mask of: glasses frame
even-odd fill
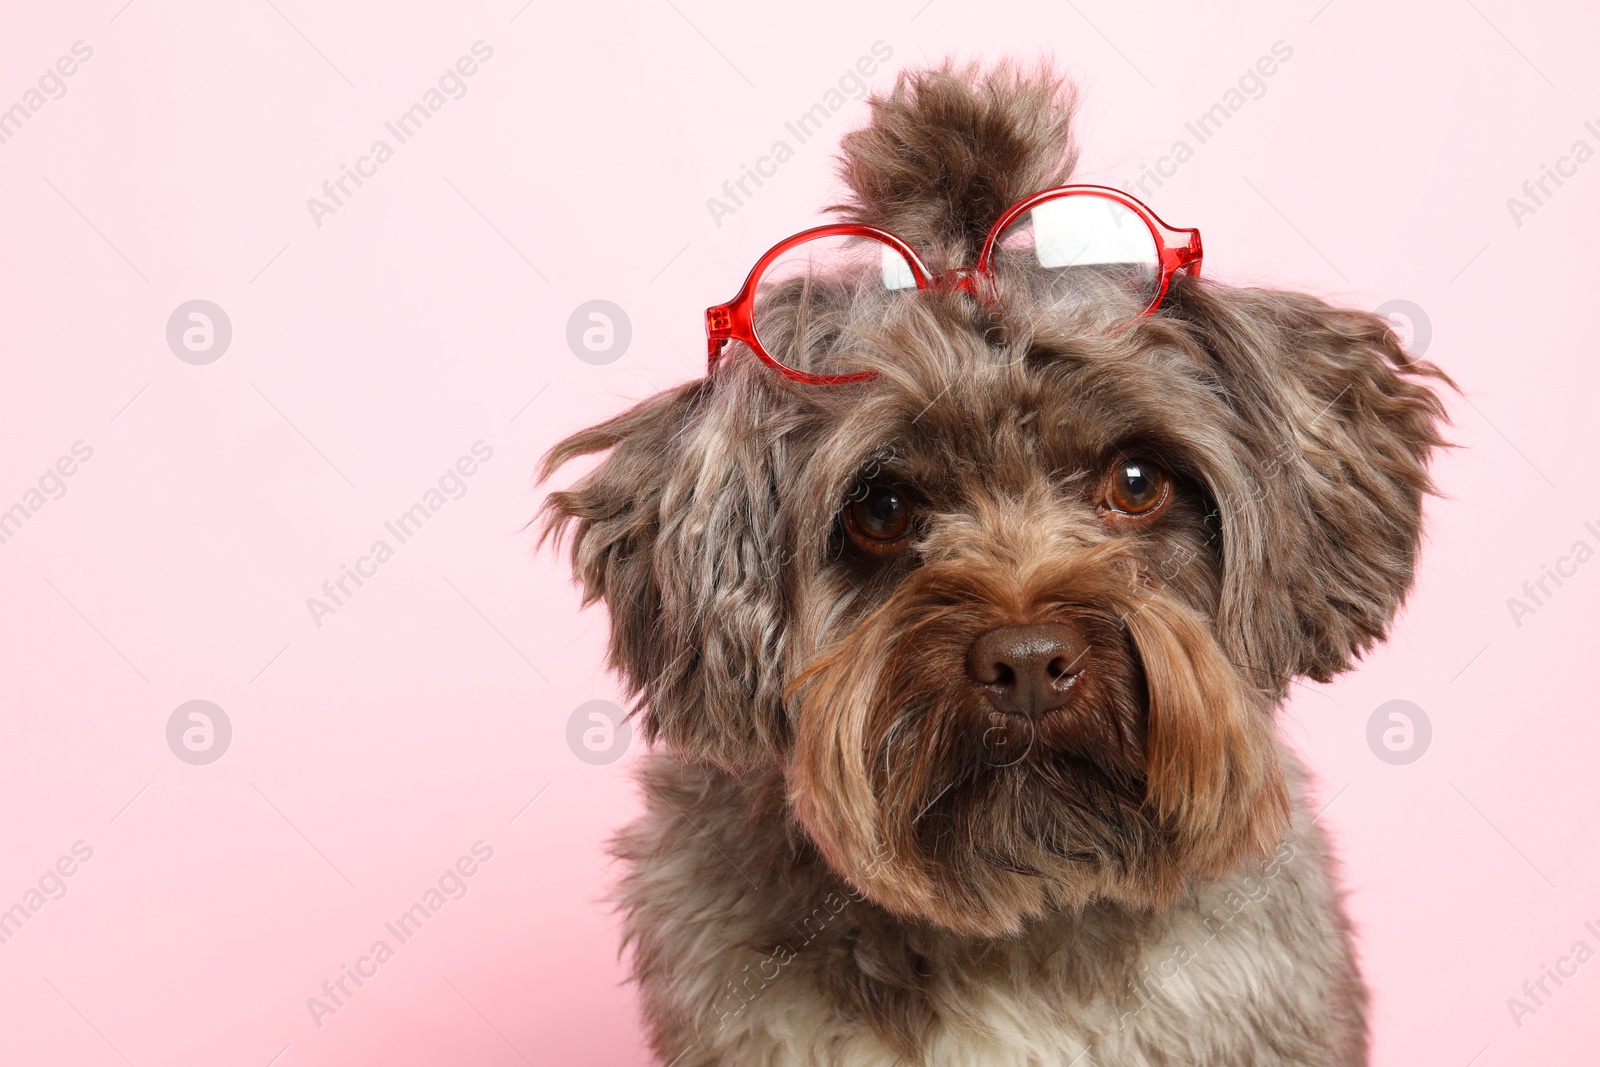
[[[1160,273],[1155,294],[1138,318],[1154,313],[1165,298],[1175,273],[1180,270],[1199,276],[1203,254],[1199,229],[1170,227],[1139,199],[1113,187],[1086,184],[1056,186],[1026,197],[1007,208],[988,231],[976,266],[933,273],[904,239],[884,229],[860,224],[832,224],[806,229],[774,245],[755,264],[739,291],[730,301],[706,309],[709,375],[729,341],[743,342],[766,364],[793,382],[810,385],[839,385],[875,379],[876,370],[833,375],[815,374],[790,368],[767,352],[754,331],[754,313],[758,283],[768,267],[788,250],[814,239],[838,236],[868,238],[887,245],[905,258],[919,291],[964,291],[989,301],[994,285],[993,262],[999,238],[1018,217],[1045,202],[1072,196],[1090,195],[1114,201],[1134,213],[1150,231],[1158,252]]]

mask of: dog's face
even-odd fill
[[[739,352],[707,378],[672,390],[557,446],[546,466],[609,448],[601,466],[547,504],[552,529],[574,523],[574,562],[589,599],[604,598],[612,614],[612,660],[638,694],[645,732],[685,759],[709,761],[735,773],[775,767],[786,779],[793,817],[832,868],[884,908],[978,935],[1008,934],[1045,910],[1107,897],[1145,906],[1170,901],[1194,878],[1224,870],[1277,841],[1289,808],[1270,713],[1297,674],[1326,680],[1382,635],[1411,579],[1438,404],[1382,319],[1293,294],[1233,289],[1182,279],[1158,315],[1135,319],[1111,300],[1066,308],[1018,283],[990,304],[961,293],[924,293],[868,308],[840,299],[808,309],[818,340],[798,347],[808,370],[877,369],[875,380],[836,388],[793,384]],[[977,216],[921,234],[953,258],[970,255],[966,237],[990,221]]]

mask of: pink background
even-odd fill
[[[533,464],[559,436],[702,370],[701,309],[728,296],[757,252],[813,220],[832,192],[832,146],[865,112],[854,99],[720,227],[705,204],[881,40],[894,56],[870,81],[943,57],[1055,54],[1083,86],[1081,179],[1123,183],[1187,138],[1196,154],[1147,199],[1173,224],[1202,226],[1213,274],[1303,288],[1358,307],[1405,299],[1425,310],[1434,358],[1462,384],[1416,592],[1389,645],[1336,685],[1297,688],[1283,727],[1319,774],[1373,991],[1377,1063],[1454,1065],[1573,1062],[1595,1050],[1600,962],[1589,962],[1534,1013],[1515,1021],[1506,1002],[1600,923],[1594,665],[1600,562],[1588,562],[1519,626],[1505,602],[1600,524],[1593,444],[1592,250],[1600,241],[1600,161],[1589,162],[1520,221],[1506,202],[1581,139],[1600,149],[1599,20],[1583,5],[1356,0],[1166,5],[1159,14],[1109,2],[764,4],[666,0],[630,6],[496,3],[111,0],[96,4],[8,3],[0,21],[0,109],[17,102],[80,39],[94,52],[0,149],[5,375],[0,394],[0,510],[19,502],[80,439],[94,452],[1,548],[0,909],[19,901],[78,840],[94,853],[0,950],[0,1063],[145,1065],[643,1063],[641,1037],[616,944],[603,841],[636,810],[629,774],[640,746],[606,766],[580,761],[566,740],[574,708],[618,693],[602,666],[602,615],[580,612],[560,559],[532,552]],[[454,863],[481,839],[494,858],[319,1029],[306,1005]],[[305,206],[414,102],[481,39],[494,56],[320,228]],[[334,614],[314,622],[306,605],[480,439],[494,456]],[[232,320],[232,346],[209,366],[180,362],[165,343],[167,317],[192,298],[216,302]],[[1432,747],[1411,765],[1383,763],[1366,743],[1368,716],[1394,698],[1415,702],[1432,721]],[[613,363],[591,366],[567,347],[567,317],[591,299],[615,301],[632,321],[632,344]],[[219,762],[193,767],[167,748],[167,718],[193,698],[223,707],[234,737]],[[1205,145],[1184,130],[1280,40],[1294,53]]]

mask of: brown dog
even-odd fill
[[[1068,179],[1070,94],[1049,74],[944,69],[906,75],[843,146],[844,219],[896,233],[952,284],[883,299],[806,280],[761,292],[765,347],[801,374],[785,376],[736,343],[710,373],[560,443],[545,460],[545,476],[573,457],[610,450],[596,470],[545,504],[547,534],[570,532],[576,576],[611,611],[611,661],[637,696],[643,731],[657,744],[642,773],[649,811],[616,844],[629,869],[620,892],[648,1025],[661,1063],[692,1065],[1345,1065],[1366,1063],[1365,1002],[1326,842],[1307,814],[1302,771],[1274,734],[1273,713],[1297,675],[1327,681],[1383,636],[1412,580],[1429,456],[1444,409],[1427,384],[1444,375],[1408,357],[1383,319],[1297,294],[1220,286],[1181,271],[1148,315],[1117,290],[1077,286],[1074,300],[1024,277],[971,282],[984,236],[1008,204]],[[865,370],[871,380],[819,386],[790,378]]]

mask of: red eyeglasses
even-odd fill
[[[875,302],[892,301],[918,290],[964,291],[992,301],[1000,288],[999,274],[1053,300],[1088,302],[1107,300],[1128,303],[1138,316],[1151,314],[1161,304],[1178,269],[1198,275],[1203,257],[1199,230],[1170,228],[1139,200],[1119,190],[1097,185],[1066,185],[1036,193],[1009,207],[989,230],[975,267],[932,273],[903,239],[880,228],[845,223],[808,229],[775,245],[758,260],[735,298],[706,310],[709,373],[728,341],[743,342],[767,364],[791,380],[811,385],[834,385],[868,380],[878,373],[871,370],[834,374],[810,373],[795,366],[837,339],[846,321]]]

